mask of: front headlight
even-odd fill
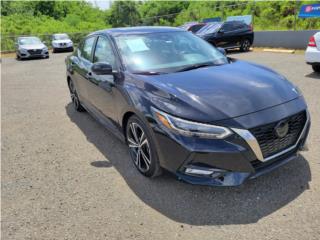
[[[20,46],[19,51],[24,53],[27,52],[27,49],[21,48]]]
[[[154,108],[152,109],[158,122],[159,122],[164,126],[170,130],[177,132],[185,136],[196,136],[204,138],[223,139],[233,134],[233,132],[229,129],[224,127],[201,123],[194,122],[174,117],[168,114],[158,110]]]

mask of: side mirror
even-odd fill
[[[226,56],[226,52],[224,48],[218,47],[217,50],[223,54],[225,56]]]
[[[46,44],[46,41],[43,41],[43,44]]]
[[[96,74],[97,75],[111,75],[113,73],[112,70],[112,66],[110,64],[106,63],[101,63],[97,62],[99,63],[94,63],[91,68],[92,72]]]
[[[225,32],[224,29],[221,28],[218,32],[219,33],[223,34]]]

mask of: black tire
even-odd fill
[[[20,56],[17,54],[16,53],[16,58],[19,62],[21,60]]]
[[[75,110],[79,112],[81,112],[85,111],[84,107],[82,106],[80,101],[74,84],[72,80],[71,80],[68,82],[70,94],[71,100],[73,104]]]
[[[56,53],[56,49],[54,47],[52,50],[52,53]]]
[[[250,50],[251,44],[250,40],[248,39],[244,39],[244,41],[243,39],[241,43],[240,50],[242,52],[248,52]]]
[[[320,65],[312,65],[312,67],[314,71],[314,72],[318,72],[319,74],[320,70]]]
[[[161,175],[162,171],[160,166],[156,149],[154,142],[149,129],[143,121],[139,119],[136,115],[132,115],[129,119],[126,126],[126,141],[128,145],[131,158],[135,166],[141,174],[147,177],[155,177]],[[132,133],[135,128],[136,136]]]

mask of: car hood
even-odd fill
[[[45,46],[45,45],[41,43],[42,44],[37,44],[25,45],[21,45],[20,48],[26,49],[30,50],[28,49],[42,49],[47,46]]]
[[[56,44],[63,43],[69,43],[73,42],[69,39],[64,39],[66,40],[53,40],[52,43],[58,43]]]
[[[192,120],[204,122],[212,122],[244,115],[282,104],[299,97],[299,94],[294,86],[282,76],[275,72],[265,67],[247,62],[243,61],[233,61],[232,63],[218,66],[213,66],[182,72],[150,76],[139,76],[143,78],[145,91],[153,96],[151,98],[154,105],[162,110],[177,116]]]

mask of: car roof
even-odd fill
[[[94,32],[88,35],[101,34],[108,34],[112,36],[125,35],[144,34],[152,33],[167,32],[182,32],[186,31],[180,28],[172,27],[166,27],[145,26],[141,27],[131,27],[115,28],[107,29]]]
[[[20,36],[22,37],[18,37],[18,39],[29,38],[40,38],[36,36]]]

